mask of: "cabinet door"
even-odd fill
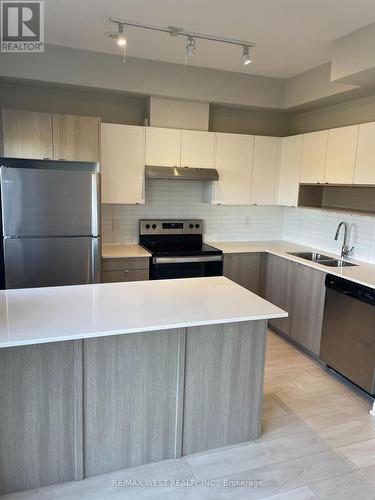
[[[242,253],[238,254],[224,254],[224,276],[256,294],[260,294],[261,264],[261,259],[262,257],[260,253]]]
[[[354,184],[375,184],[375,168],[374,164],[375,152],[375,122],[367,123],[359,125],[359,132],[357,153],[355,165],[354,178]]]
[[[1,112],[2,120],[3,152],[3,156],[17,158],[40,159],[53,159],[52,142],[52,119],[50,113],[43,113],[3,109]]]
[[[77,116],[73,115],[53,114],[53,132],[54,160],[99,162],[99,146],[100,124],[100,119],[95,117]]]
[[[280,139],[280,145],[281,149],[280,156],[280,167],[278,193],[278,204],[288,206],[297,206],[298,202],[298,197],[300,177],[300,172],[302,151],[303,135],[298,135]]]
[[[277,162],[279,138],[262,136],[255,136],[252,174],[251,197],[251,203],[256,204],[265,205],[274,204],[276,198],[277,168]]]
[[[301,174],[300,183],[320,183],[324,182],[325,167],[327,151],[328,134],[328,130],[327,130],[310,133],[303,135],[303,148],[302,157]]]
[[[328,131],[328,141],[325,174],[325,183],[331,183],[352,184],[353,182],[354,169],[358,137],[359,125],[332,129]]]
[[[291,337],[303,346],[319,356],[325,296],[325,273],[299,264],[295,264],[296,268],[295,273],[293,299],[293,313],[291,321]]]
[[[155,127],[146,127],[146,165],[151,166],[180,166],[181,146],[181,131],[176,129],[161,128]]]
[[[181,167],[200,167],[213,168],[214,164],[214,157],[215,135],[213,132],[182,130],[181,133]]]
[[[216,143],[215,166],[219,173],[219,181],[213,183],[213,203],[221,204],[246,205],[250,205],[252,161],[254,140],[253,136],[234,134],[216,133]]]
[[[129,204],[144,203],[144,128],[135,126],[112,124],[101,124],[101,162],[102,184],[102,203],[125,204]]]
[[[290,329],[292,309],[294,277],[295,265],[294,263],[283,258],[268,254],[266,262],[265,295],[266,300],[288,312],[288,318],[278,319],[269,321],[269,324],[274,326],[284,333],[290,336]]]

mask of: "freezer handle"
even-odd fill
[[[91,269],[91,283],[101,283],[101,241],[99,237],[95,237],[97,238],[92,238],[92,242]]]

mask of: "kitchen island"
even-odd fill
[[[0,291],[0,494],[71,480],[251,440],[259,437],[267,320],[288,316],[285,312],[223,277],[215,277]]]

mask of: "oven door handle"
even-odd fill
[[[212,256],[194,256],[188,257],[190,256],[182,257],[152,257],[152,264],[166,264],[189,263],[212,262],[223,261],[223,255],[214,255]]]

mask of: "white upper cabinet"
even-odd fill
[[[324,181],[327,183],[349,184],[353,183],[354,168],[356,156],[358,137],[359,125],[332,129],[328,131],[328,140],[325,173],[325,177]]]
[[[279,177],[278,196],[278,204],[286,206],[297,206],[298,202],[298,198],[302,152],[304,139],[302,135],[297,135],[295,136],[287,137],[280,139],[280,153],[279,157],[280,165]]]
[[[250,205],[251,189],[252,160],[253,154],[254,140],[254,136],[225,133],[216,133],[216,142],[215,167],[218,171],[219,175],[219,181],[213,182],[213,191],[212,202],[216,204],[241,205]]]
[[[375,122],[361,124],[359,128],[359,132],[357,152],[354,175],[354,184],[375,184],[375,166],[374,162],[375,158]]]
[[[143,127],[115,124],[101,123],[101,163],[102,185],[102,202],[116,204],[139,204],[144,203],[144,154],[145,132]]]
[[[255,136],[252,174],[251,193],[251,203],[255,204],[264,205],[274,204],[276,199],[276,191],[278,176],[278,152],[279,138],[275,137]]]
[[[324,179],[328,137],[328,130],[321,131],[304,134],[303,139],[302,161],[300,183],[323,183]]]
[[[181,154],[181,131],[177,129],[173,129],[152,127],[146,127],[146,165],[153,166],[180,166]]]
[[[214,160],[215,138],[215,134],[212,132],[185,130],[181,130],[181,167],[190,167],[213,168]]]

